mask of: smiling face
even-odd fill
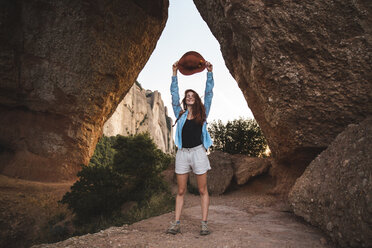
[[[195,97],[193,92],[192,91],[188,91],[190,92],[187,92],[186,97],[186,104],[189,105],[193,105],[195,102]]]
[[[196,122],[202,125],[205,120],[206,122],[206,117],[205,108],[202,102],[198,93],[191,89],[189,89],[185,91],[185,96],[182,100],[183,109],[184,111],[188,110],[191,115],[195,118]],[[185,112],[181,112],[182,114]]]

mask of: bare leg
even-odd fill
[[[209,200],[209,196],[207,188],[207,173],[205,173],[201,175],[195,175],[197,176],[197,180],[199,192],[201,197],[201,203],[202,215],[202,219],[203,221],[207,221],[208,216]]]
[[[180,218],[184,202],[184,197],[186,190],[187,185],[188,173],[184,174],[177,174],[177,178],[178,190],[176,198],[175,216],[175,220],[177,221],[181,219]]]

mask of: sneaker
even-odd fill
[[[180,233],[180,225],[178,222],[177,224],[175,220],[174,222],[171,222],[171,224],[169,228],[167,229],[166,233],[176,235],[174,234]]]
[[[200,235],[209,235],[210,233],[210,231],[209,231],[207,222],[202,221],[201,224],[201,228]]]

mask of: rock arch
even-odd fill
[[[168,0],[116,1],[73,1],[61,3],[40,0],[36,1],[6,1],[2,2],[1,29],[2,65],[1,100],[0,141],[3,159],[8,161],[0,168],[3,174],[31,179],[51,181],[70,178],[79,169],[77,164],[87,162],[102,131],[102,125],[129,89],[153,50],[167,19]],[[330,143],[348,124],[359,122],[372,113],[371,98],[371,66],[369,48],[371,38],[370,7],[363,1],[340,0],[332,2],[310,1],[219,1],[193,0],[202,16],[221,45],[221,49],[228,68],[236,80],[256,118],[263,130],[278,164],[285,164],[298,176],[314,157],[327,147]]]
[[[0,26],[1,64],[0,103],[1,114],[0,123],[0,156],[2,161],[0,168],[2,174],[26,179],[44,181],[54,181],[69,180],[74,178],[82,163],[87,163],[93,152],[98,138],[102,132],[102,126],[132,85],[154,49],[167,20],[169,1],[163,0],[109,1],[105,0],[51,1],[46,0],[24,1],[13,1],[9,0],[0,2]]]
[[[61,1],[39,0],[6,0],[0,2],[0,162],[0,172],[9,176],[42,181],[57,181],[74,179],[80,163],[87,163],[102,132],[103,123],[107,120],[132,85],[154,49],[167,20],[168,0],[73,0]],[[255,117],[267,138],[277,165],[273,170],[279,180],[287,180],[284,191],[288,190],[312,160],[322,151],[350,124],[358,123],[372,115],[372,83],[371,36],[372,32],[371,7],[368,1],[356,0],[315,1],[311,0],[264,0],[250,1],[228,0],[193,0],[201,15],[219,42],[227,66],[243,93]],[[348,235],[343,234],[344,239],[326,222],[322,223],[309,217],[309,221],[329,230],[336,240],[343,245],[370,245],[370,230],[365,231],[359,240],[348,240]],[[302,179],[297,181],[292,197],[298,202],[304,202],[302,191],[313,191],[311,184],[302,188],[301,181],[308,182],[313,175],[311,171],[322,167],[323,163],[315,161]],[[311,210],[313,216],[325,215],[327,208],[321,213],[319,209]],[[356,132],[353,126],[346,133],[347,138],[338,138],[348,141],[350,133]],[[370,131],[370,119],[361,126]],[[323,157],[331,157],[335,148],[331,148]],[[345,142],[344,146],[353,152],[354,147]],[[370,187],[370,182],[363,179],[363,187]],[[366,173],[370,173],[370,164],[366,163]],[[334,147],[341,146],[337,141]]]

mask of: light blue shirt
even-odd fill
[[[204,105],[206,113],[206,117],[208,117],[210,109],[213,96],[213,89],[214,85],[213,74],[212,72],[207,72],[207,78],[205,91],[204,98]],[[179,114],[182,110],[180,103],[179,91],[178,82],[177,76],[172,76],[172,81],[170,89],[172,97],[172,105],[175,116],[178,118]],[[178,148],[182,148],[182,130],[187,118],[188,110],[186,110],[177,122],[175,137],[175,143]],[[211,137],[207,130],[207,124],[205,120],[202,127],[202,139],[203,145],[207,150],[213,143]]]

